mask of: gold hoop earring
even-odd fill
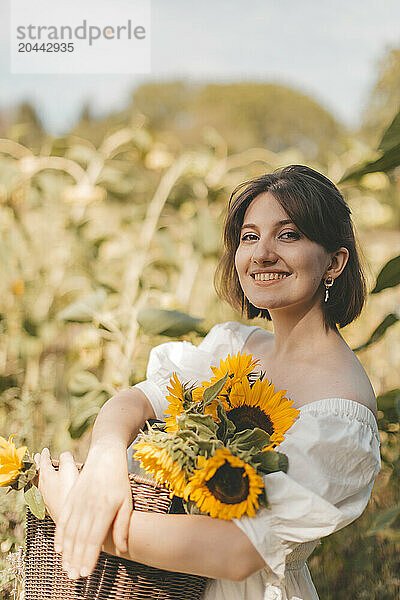
[[[328,288],[332,286],[334,282],[334,280],[330,275],[329,277],[325,279],[324,283],[326,288],[324,302],[328,302],[329,292]],[[332,280],[328,283],[328,279]]]

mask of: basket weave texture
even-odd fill
[[[203,577],[158,569],[102,552],[92,573],[87,577],[71,580],[62,569],[62,556],[54,551],[55,524],[48,514],[43,520],[36,519],[27,506],[26,513],[25,586],[25,600],[200,600],[203,596],[208,579]],[[158,484],[151,479],[130,473],[129,477],[135,510],[162,513],[184,513],[183,507],[179,499],[169,497],[170,493],[167,488]],[[53,460],[53,466],[58,470],[58,461]],[[78,465],[79,470],[84,465]]]

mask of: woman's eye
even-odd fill
[[[247,241],[248,236],[251,236],[256,237],[255,234],[251,234],[250,233],[243,235],[241,239],[241,241]]]
[[[297,239],[301,236],[295,232],[291,231],[286,231],[288,232],[284,232],[280,237],[283,237],[281,236],[286,235],[293,236],[292,240],[293,239]]]

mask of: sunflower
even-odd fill
[[[254,468],[237,456],[233,455],[227,448],[219,448],[212,457],[207,459],[203,456],[198,457],[198,467],[189,481],[184,492],[184,497],[186,501],[190,499],[195,502],[199,509],[213,517],[227,520],[240,517],[246,513],[250,516],[255,516],[255,511],[259,506],[258,498],[264,487],[263,481]]]
[[[183,491],[187,483],[185,472],[177,462],[173,460],[169,453],[165,448],[161,448],[151,442],[141,441],[134,445],[134,456],[135,460],[140,460],[141,464],[145,471],[152,475],[158,483],[166,484],[176,496],[183,497]]]
[[[217,398],[222,401],[228,401],[230,392],[235,383],[252,374],[254,369],[259,363],[259,359],[253,359],[252,354],[242,354],[240,352],[232,356],[229,353],[226,359],[221,359],[218,367],[210,367],[214,375],[209,381],[203,381],[201,386],[193,389],[193,400],[198,401],[202,400],[204,391],[223,377],[228,371],[228,377],[220,393]],[[211,414],[216,420],[218,403],[216,399],[209,405],[205,407],[205,414]]]
[[[178,378],[176,373],[174,373],[170,379],[170,387],[167,386],[167,390],[171,393],[165,398],[169,401],[169,405],[167,409],[163,411],[163,414],[170,415],[165,418],[166,425],[165,432],[172,433],[178,430],[178,427],[176,417],[182,413],[184,409],[184,391],[181,383]]]
[[[225,398],[222,402],[228,417],[234,424],[238,431],[258,427],[270,435],[270,444],[262,450],[271,450],[284,440],[284,435],[294,422],[300,411],[292,407],[293,402],[283,397],[287,390],[275,391],[275,386],[266,379],[262,381],[258,378],[251,387],[247,378],[243,377],[241,381],[235,383],[229,396],[229,403]]]
[[[6,486],[11,483],[16,479],[23,468],[23,461],[27,448],[25,445],[17,449],[13,441],[14,434],[10,435],[8,441],[0,435],[0,486]]]

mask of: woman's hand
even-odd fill
[[[57,523],[61,513],[62,508],[70,491],[79,475],[77,468],[71,453],[67,452],[61,453],[59,460],[59,470],[56,471],[51,462],[50,453],[48,448],[44,448],[40,454],[38,452],[34,457],[36,465],[39,470],[39,481],[38,486],[43,498],[48,512],[55,523]]]
[[[82,576],[87,576],[93,571],[109,529],[113,526],[112,535],[117,550],[122,554],[128,552],[129,523],[133,507],[132,495],[128,474],[126,448],[109,444],[90,451],[86,461],[68,496],[64,502],[57,521],[55,540],[55,551],[63,553],[63,567],[72,579]]]

